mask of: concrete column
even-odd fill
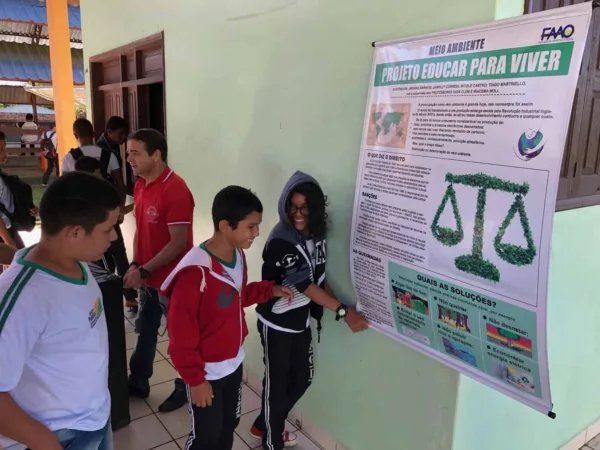
[[[46,4],[52,77],[52,84],[54,92],[54,102],[57,130],[59,161],[62,161],[62,157],[72,148],[77,146],[73,133],[73,123],[76,117],[74,89],[68,15],[67,0],[46,0]]]

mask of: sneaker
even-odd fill
[[[265,432],[260,430],[254,425],[252,425],[250,432],[253,438],[258,439],[262,439],[262,436],[263,438]]]
[[[286,430],[283,433],[283,441],[285,447],[293,447],[297,445],[297,437],[295,433],[290,432]],[[252,436],[256,439],[262,439],[265,433],[265,432],[260,430],[253,425],[250,432]]]

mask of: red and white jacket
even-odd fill
[[[272,296],[274,282],[266,281],[247,283],[247,271],[245,254],[239,249],[237,257],[242,258],[243,270],[243,282],[240,291],[225,273],[223,266],[201,247],[194,247],[183,258],[162,285],[162,294],[169,298],[167,327],[170,336],[169,353],[176,369],[185,383],[195,387],[207,380],[220,379],[234,372],[243,361],[245,355],[242,346],[248,331],[243,308],[259,303],[267,302]]]

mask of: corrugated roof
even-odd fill
[[[52,83],[51,70],[49,52],[49,47],[32,44],[20,44],[0,41],[0,80],[17,81],[23,81],[41,83]],[[84,84],[85,80],[84,75],[83,51],[78,49],[71,49],[74,84]]]
[[[47,19],[45,2],[34,0],[0,0],[0,21],[9,21],[22,22],[46,25]],[[80,9],[78,6],[68,5],[69,23],[70,28],[74,28],[81,29],[81,20]]]
[[[35,32],[37,27],[41,26],[41,30],[39,34],[39,45],[49,45],[47,25],[38,25],[30,23],[4,21],[0,21],[0,41],[20,43],[34,43]],[[82,39],[82,33],[80,29],[71,29],[70,32],[71,47],[81,49],[83,48]]]
[[[7,113],[22,114],[33,113],[33,109],[31,105],[14,105],[3,108],[0,108],[0,113]],[[49,109],[41,106],[36,107],[38,114],[44,114],[53,115],[55,114],[54,110]]]
[[[35,94],[41,102],[53,102],[54,96],[54,92],[52,87],[48,86],[32,86],[23,88],[26,91]],[[86,95],[84,86],[74,86],[75,102],[77,106],[82,107],[86,107]]]
[[[20,86],[0,85],[0,104],[31,104],[31,93],[37,96],[36,103],[39,105],[53,105],[53,101],[37,94],[34,92],[28,92],[25,87]]]

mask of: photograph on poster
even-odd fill
[[[424,315],[429,316],[429,304],[428,300],[415,294],[394,286],[392,287],[396,303],[404,307],[420,313]]]
[[[472,350],[465,346],[459,343],[451,341],[445,337],[442,338],[444,347],[446,353],[459,359],[475,367],[478,367],[476,358]]]
[[[468,315],[461,313],[450,308],[438,305],[438,320],[443,323],[452,327],[471,334],[471,330],[469,326],[469,319]]]
[[[535,386],[533,378],[531,374],[519,370],[509,365],[502,363],[495,363],[495,376],[499,379],[527,393],[532,394],[535,392]]]
[[[408,133],[408,126],[410,115],[411,104],[376,104],[371,106],[370,115],[366,143],[370,146],[392,147],[402,149],[406,147],[406,141]]]
[[[531,358],[533,355],[532,341],[511,331],[487,323],[486,326],[487,341],[517,352],[526,357]]]

